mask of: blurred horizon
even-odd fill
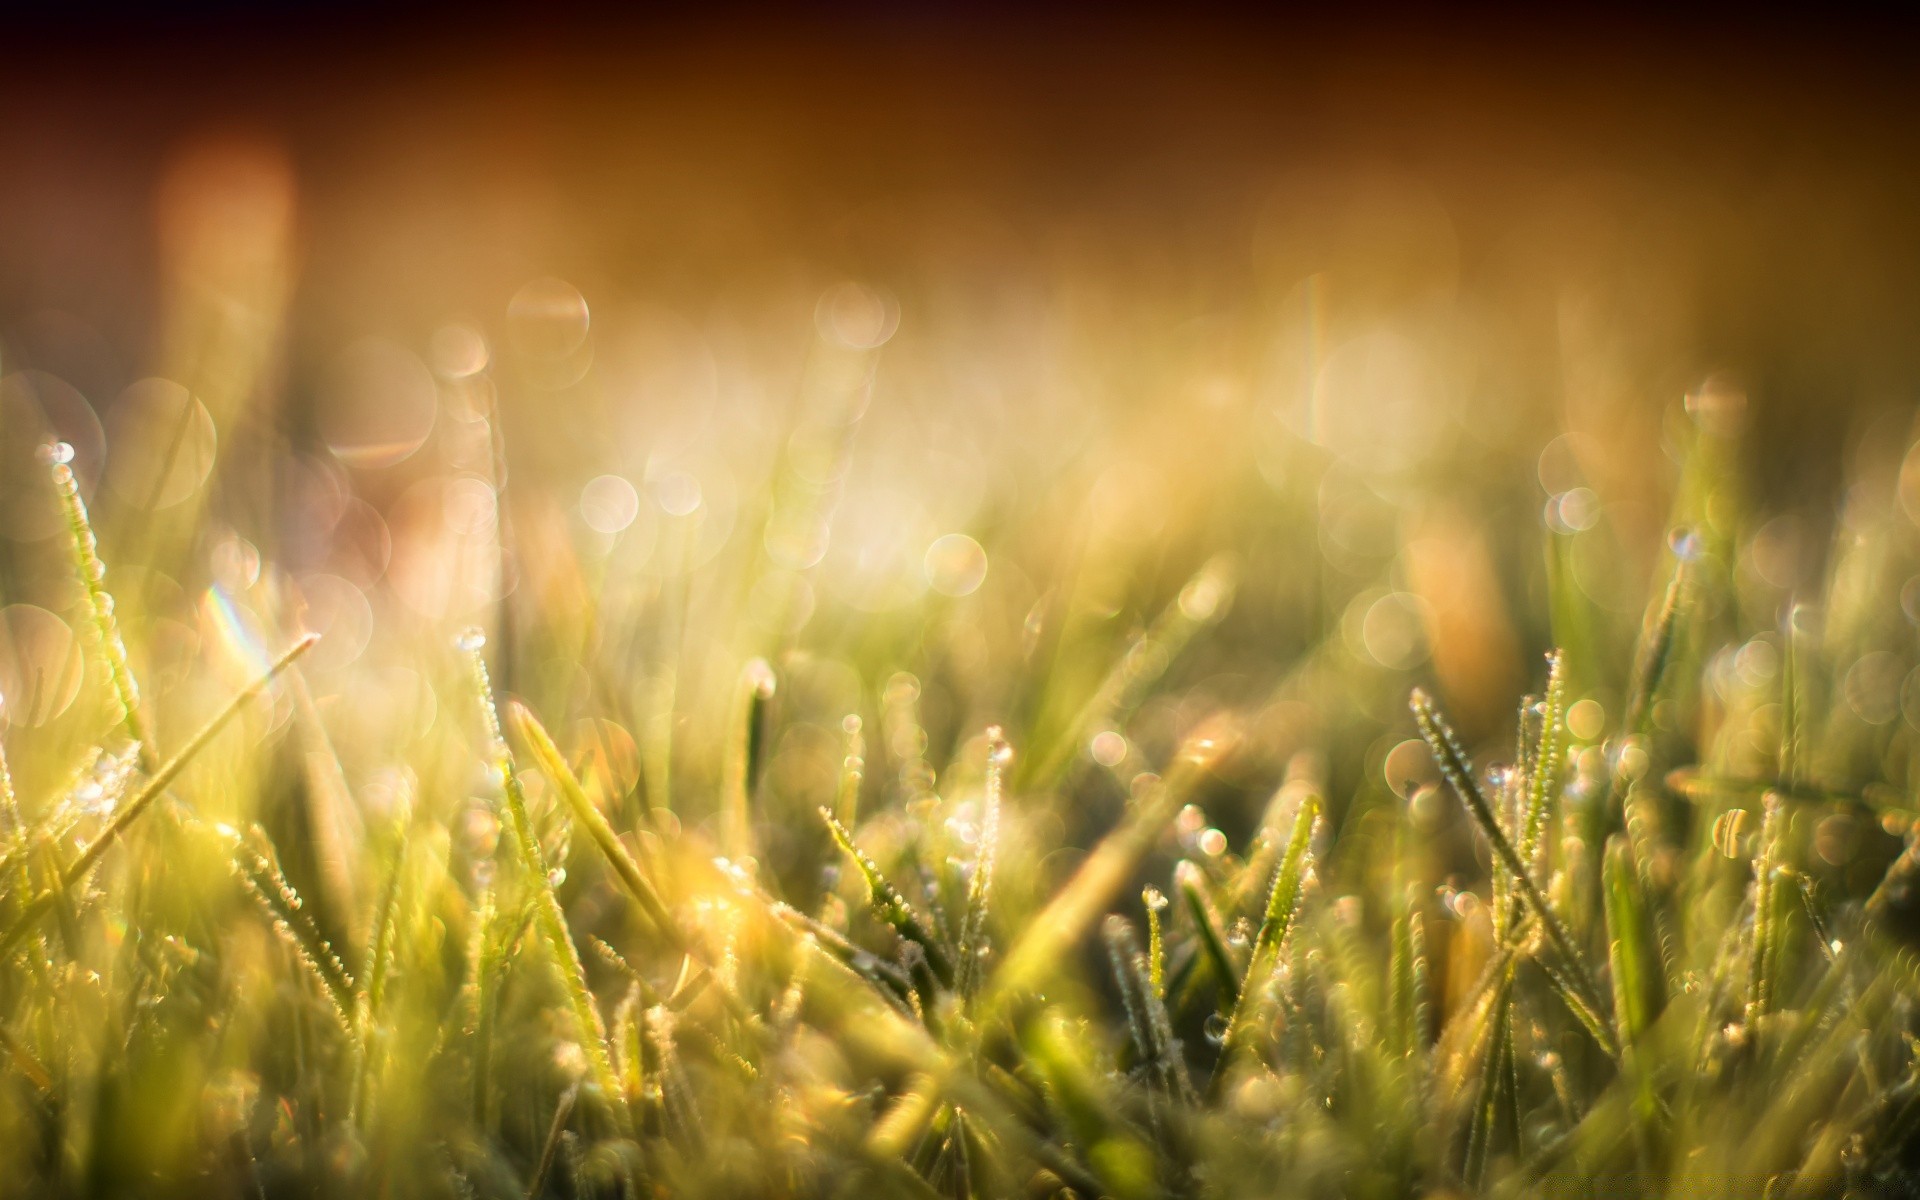
[[[1473,729],[1496,725],[1549,634],[1538,619],[1546,529],[1572,537],[1576,581],[1607,620],[1630,626],[1665,554],[1677,479],[1676,413],[1731,413],[1752,511],[1722,532],[1769,548],[1767,587],[1787,598],[1817,589],[1845,481],[1890,478],[1920,398],[1920,128],[1907,118],[1916,89],[1882,25],[1567,12],[1549,21],[1363,10],[1342,16],[1116,9],[1093,21],[1061,9],[842,6],[808,18],[756,9],[532,12],[508,6],[400,8],[358,23],[354,7],[299,5],[244,14],[210,3],[122,24],[105,8],[40,19],[0,92],[0,372],[58,428],[66,406],[85,486],[107,471],[104,536],[194,593],[211,570],[182,498],[201,495],[242,542],[351,610],[404,613],[391,635],[471,620],[532,571],[544,602],[618,566],[641,608],[665,604],[656,577],[703,568],[698,597],[756,614],[718,640],[739,653],[790,644],[811,612],[839,603],[818,645],[871,648],[867,623],[942,588],[935,547],[956,548],[959,579],[990,562],[994,606],[1014,621],[1065,594],[1109,640],[1140,624],[1214,553],[1265,566],[1242,636],[1275,664],[1383,604],[1389,667],[1419,666],[1421,640],[1458,646],[1451,697]],[[687,546],[668,542],[685,503],[703,514]],[[495,504],[531,541],[495,546]],[[35,593],[27,539],[9,573]]]
[[[165,177],[199,146],[240,145],[286,175],[293,362],[368,332],[428,331],[455,308],[498,309],[525,280],[548,274],[703,306],[722,288],[759,289],[797,271],[951,278],[968,234],[1020,274],[1058,273],[1061,251],[1102,258],[1117,282],[1176,295],[1187,316],[1247,307],[1284,272],[1319,264],[1253,262],[1271,228],[1386,203],[1386,222],[1438,220],[1443,288],[1522,318],[1556,290],[1602,281],[1672,334],[1657,386],[1690,385],[1702,371],[1730,370],[1756,395],[1764,455],[1769,418],[1802,433],[1791,414],[1910,395],[1920,358],[1907,332],[1920,309],[1919,236],[1906,216],[1920,200],[1920,134],[1903,115],[1917,96],[1887,28],[1858,13],[1832,21],[1574,12],[1531,22],[1496,7],[1449,17],[1378,5],[1341,17],[1193,7],[1173,16],[1124,5],[1092,20],[1054,7],[835,4],[806,17],[751,6],[565,9],[548,16],[511,6],[202,5],[141,19],[110,5],[44,11],[25,20],[18,62],[0,82],[0,329],[49,310],[77,316],[134,361],[155,351],[164,267],[155,203]]]

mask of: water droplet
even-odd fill
[[[1173,873],[1173,882],[1176,889],[1188,890],[1186,889],[1199,890],[1204,887],[1205,875],[1196,864],[1188,859],[1181,859],[1175,866]]]
[[[1510,765],[1503,763],[1493,763],[1488,766],[1486,773],[1488,785],[1495,791],[1504,791],[1509,784],[1514,778],[1514,771]]]
[[[1677,526],[1669,534],[1669,547],[1673,554],[1683,562],[1690,562],[1698,560],[1704,551],[1704,542],[1691,526]]]
[[[486,635],[478,626],[465,628],[456,638],[456,647],[463,652],[473,653],[483,649],[486,644]]]
[[[1712,842],[1716,849],[1725,857],[1730,859],[1740,857],[1740,844],[1749,822],[1749,812],[1742,808],[1732,808],[1723,813],[1716,819],[1712,828]]]
[[[1227,847],[1228,841],[1224,832],[1217,828],[1209,828],[1200,834],[1197,843],[1200,850],[1210,857],[1217,857],[1224,853]]]
[[[1014,753],[1012,746],[1004,737],[1001,727],[996,725],[988,728],[986,735],[989,744],[988,761],[992,766],[1004,768],[1013,761]]]
[[[1142,899],[1145,906],[1148,910],[1155,912],[1165,911],[1169,906],[1169,899],[1155,887],[1149,885],[1143,890]]]
[[[1650,760],[1642,740],[1636,736],[1630,736],[1623,739],[1617,748],[1615,758],[1617,769],[1625,780],[1638,780],[1646,774],[1650,764]]]
[[[566,869],[557,867],[550,870],[547,874],[547,880],[550,886],[556,888],[562,885],[567,877]]]
[[[61,465],[70,464],[74,458],[74,449],[68,442],[56,441],[40,448],[38,456],[42,462],[51,465]]]
[[[1203,1032],[1206,1039],[1210,1044],[1217,1046],[1222,1044],[1226,1037],[1230,1022],[1228,1016],[1218,1011],[1208,1016],[1203,1025]]]
[[[1203,810],[1196,805],[1188,804],[1181,809],[1176,818],[1176,828],[1181,834],[1191,837],[1206,827],[1207,819]]]
[[[763,701],[774,699],[774,691],[780,687],[780,680],[774,676],[774,669],[767,659],[755,659],[747,665],[747,683],[753,687],[753,693]]]

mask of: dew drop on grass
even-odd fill
[[[1158,912],[1165,911],[1169,906],[1169,899],[1158,889],[1150,885],[1144,889],[1142,897],[1145,905],[1150,911]]]
[[[1224,853],[1227,847],[1227,838],[1224,832],[1217,828],[1208,828],[1200,834],[1197,843],[1200,850],[1209,857],[1217,857]]]
[[[566,869],[557,867],[550,870],[547,874],[547,880],[550,886],[556,888],[562,885],[567,877]]]
[[[1212,1045],[1219,1046],[1224,1042],[1229,1026],[1229,1019],[1224,1013],[1214,1012],[1207,1017],[1203,1025],[1203,1033],[1207,1041]]]
[[[1005,738],[1000,726],[991,726],[986,733],[989,745],[988,762],[993,766],[1003,768],[1013,762],[1014,752],[1012,746]]]
[[[471,653],[483,649],[486,644],[486,634],[476,626],[464,629],[456,638],[456,647],[461,651]]]
[[[74,458],[74,449],[68,442],[56,441],[40,448],[37,455],[42,462],[51,465],[61,465],[70,464]]]
[[[1749,821],[1749,812],[1742,808],[1732,808],[1723,813],[1716,819],[1712,828],[1712,842],[1716,849],[1725,857],[1730,859],[1740,857],[1740,845]]]
[[[1693,562],[1700,558],[1704,550],[1704,542],[1691,526],[1679,526],[1670,531],[1668,540],[1670,549],[1677,558],[1684,562]]]

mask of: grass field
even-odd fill
[[[1370,334],[1328,351],[1317,284],[1287,298],[1299,334],[1254,355],[1229,327],[1153,338],[1094,292],[979,320],[979,346],[915,338],[914,307],[873,286],[834,284],[776,323],[717,332],[643,312],[622,326],[560,280],[534,281],[490,320],[348,346],[301,387],[316,399],[291,419],[246,408],[265,343],[214,338],[193,388],[149,379],[101,408],[36,368],[0,378],[0,694],[0,1196],[1884,1196],[1920,1190],[1920,811],[1920,475],[1898,419],[1857,437],[1830,536],[1816,513],[1760,511],[1747,464],[1748,398],[1724,378],[1663,399],[1653,421],[1572,429],[1474,410],[1426,341]],[[970,357],[981,345],[1037,383],[1021,392]]]

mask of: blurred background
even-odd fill
[[[1730,448],[1723,530],[1749,560],[1750,624],[1821,583],[1847,483],[1897,476],[1920,375],[1920,128],[1892,26],[1565,13],[1546,25],[1492,9],[1444,18],[1378,8],[1326,14],[849,4],[801,17],[752,8],[539,14],[507,6],[199,5],[156,17],[90,5],[24,20],[0,80],[0,561],[9,630],[0,670],[16,724],[58,720],[74,628],[57,519],[30,456],[49,435],[72,442],[144,672],[162,693],[212,646],[248,665],[302,624],[328,633],[309,670],[350,774],[370,777],[433,726],[432,675],[409,657],[476,622],[495,635],[504,683],[659,765],[676,735],[713,741],[741,660],[763,653],[796,682],[772,770],[802,797],[832,792],[846,711],[881,722],[890,680],[914,691],[940,754],[995,719],[1077,740],[1117,657],[1173,617],[1229,620],[1129,727],[1134,740],[1077,749],[1126,776],[1224,706],[1262,730],[1256,777],[1327,741],[1349,705],[1376,779],[1412,678],[1437,680],[1470,734],[1499,728],[1548,647],[1549,536],[1607,644],[1629,641],[1666,560],[1686,432],[1701,425]],[[1618,654],[1586,686],[1616,697],[1627,666]],[[662,765],[642,793],[663,804],[675,781]]]

